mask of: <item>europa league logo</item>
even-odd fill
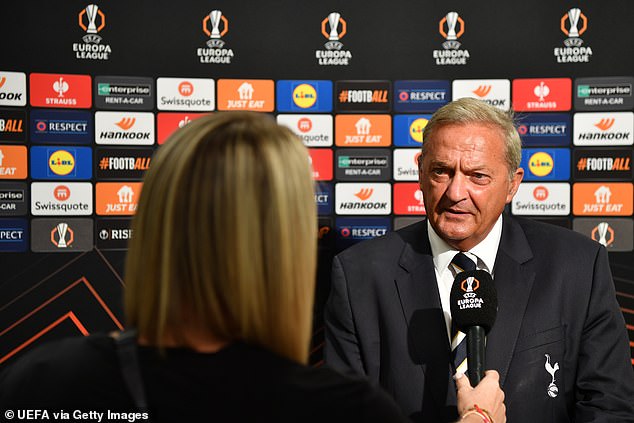
[[[457,40],[464,32],[465,26],[464,22],[457,12],[449,12],[446,16],[442,18],[439,24],[439,31],[442,36],[447,40],[443,44],[444,49],[458,49],[461,44]],[[444,26],[445,22],[447,25],[447,30],[445,33]],[[459,24],[458,32],[456,32],[458,25]]]
[[[51,233],[51,242],[59,248],[66,248],[73,243],[74,239],[74,235],[73,230],[69,228],[68,224],[63,222],[56,225],[56,226]],[[56,233],[58,238],[56,241],[55,237]],[[69,238],[67,241],[66,239],[68,234]]]
[[[338,12],[332,12],[321,22],[321,32],[329,41],[325,44],[325,48],[329,50],[339,50],[344,46],[339,40],[344,37],[344,36],[347,31],[347,23]],[[330,30],[326,32],[326,24],[328,24]],[[341,31],[337,30],[341,24]]]
[[[580,46],[583,44],[583,40],[578,37],[587,30],[587,17],[583,14],[579,8],[573,8],[561,17],[561,30],[570,38],[564,40],[564,44],[569,47],[576,46]],[[569,29],[566,28],[566,21],[569,21]],[[579,28],[580,22],[582,26]]]
[[[220,10],[212,10],[203,20],[203,32],[211,38],[207,41],[207,45],[212,48],[220,48],[224,46],[225,42],[220,38],[228,32],[228,21]],[[220,29],[221,23],[223,24],[223,30]],[[211,32],[208,28],[208,23],[211,27]]]
[[[90,4],[80,12],[78,17],[79,21],[79,25],[86,33],[82,39],[87,43],[100,43],[102,39],[97,33],[101,31],[105,26],[105,14],[100,10],[98,6],[94,4]],[[100,23],[97,27],[97,17],[100,17]],[[84,20],[84,16],[87,21],[88,25],[85,25]]]

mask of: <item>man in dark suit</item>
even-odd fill
[[[520,163],[522,145],[510,115],[475,99],[459,99],[438,110],[425,128],[422,159],[419,164],[420,179],[428,220],[350,248],[334,258],[331,293],[326,308],[326,362],[336,369],[357,371],[387,390],[412,420],[442,422],[456,420],[456,394],[451,375],[465,366],[453,361],[452,348],[459,346],[465,334],[453,334],[448,296],[458,268],[455,263],[459,252],[475,267],[492,273],[499,303],[497,317],[486,341],[486,368],[500,372],[500,383],[506,395],[508,422],[634,422],[634,381],[624,320],[617,304],[606,250],[599,243],[565,229],[502,213],[515,194],[524,175]]]

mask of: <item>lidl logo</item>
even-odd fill
[[[417,142],[422,144],[423,140],[423,132],[429,120],[423,118],[419,118],[415,120],[410,124],[409,131],[410,137]]]
[[[328,112],[332,111],[332,81],[315,81],[281,80],[277,82],[277,107],[279,112],[297,112],[301,113],[314,112]]]
[[[52,153],[49,159],[49,168],[53,173],[57,175],[64,176],[70,174],[75,168],[75,159],[73,155],[69,152],[65,150],[57,150]]]
[[[317,99],[317,91],[312,85],[308,84],[299,84],[293,91],[293,101],[296,106],[302,109],[307,109],[312,107],[316,103]]]
[[[394,118],[394,129],[393,133],[395,146],[410,147],[421,147],[423,140],[423,132],[431,116],[432,115],[396,115]]]
[[[550,181],[567,180],[570,176],[570,149],[524,149],[522,155],[521,167],[525,170],[524,180],[530,181],[533,180],[545,180]]]
[[[31,175],[33,179],[66,179],[84,180],[92,178],[92,150],[88,147],[71,147],[62,146],[58,147],[31,147]]]

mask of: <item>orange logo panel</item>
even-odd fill
[[[103,183],[96,183],[95,192],[96,190],[96,214],[105,216],[114,215],[133,215],[136,211],[142,186],[142,182],[105,182]]]
[[[372,147],[387,146],[391,145],[391,116],[387,115],[337,115],[335,118],[335,142],[337,146],[346,147]]]
[[[27,148],[24,146],[16,146],[0,145],[0,179],[26,179],[27,175]]]
[[[243,110],[267,112],[272,112],[274,109],[274,80],[248,80],[220,79],[218,82],[218,110],[224,111],[237,110]]]
[[[584,216],[630,216],[633,212],[633,183],[609,183],[599,182],[597,183],[577,183],[573,184],[573,214]]]

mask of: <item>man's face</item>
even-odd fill
[[[488,234],[507,203],[511,201],[518,188],[523,176],[521,167],[514,172],[513,177],[509,179],[509,170],[505,157],[505,142],[501,131],[496,126],[477,124],[450,124],[439,127],[427,142],[426,153],[423,157],[419,179],[428,218],[431,225],[439,236],[454,248],[464,251],[469,250],[483,240]]]

